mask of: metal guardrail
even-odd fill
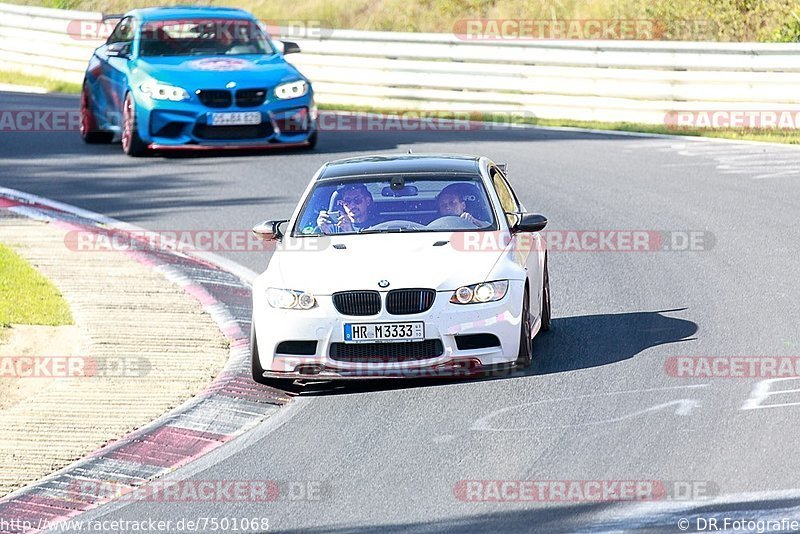
[[[716,43],[639,41],[465,41],[456,35],[338,30],[321,30],[316,38],[289,38],[299,43],[304,53],[286,57],[314,82],[318,103],[396,109],[474,111],[523,111],[544,118],[662,123],[667,112],[681,110],[800,110],[800,44]],[[0,68],[80,83],[89,57],[102,40],[83,37],[82,29],[100,26],[102,14],[0,4]]]

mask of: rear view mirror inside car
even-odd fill
[[[390,187],[383,187],[381,194],[384,197],[403,197],[418,196],[418,188],[415,186],[404,185],[401,189],[393,189]]]

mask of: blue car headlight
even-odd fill
[[[275,91],[275,96],[279,99],[288,99],[301,97],[307,94],[309,89],[309,85],[304,79],[292,82],[286,83],[276,86]]]
[[[160,83],[152,81],[148,81],[143,83],[139,86],[140,90],[154,100],[167,100],[176,102],[186,100],[190,98],[189,93],[184,89],[180,87]]]

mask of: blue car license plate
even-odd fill
[[[207,113],[207,121],[208,125],[213,126],[250,125],[259,125],[262,121],[261,112],[228,112],[226,113]]]

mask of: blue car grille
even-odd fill
[[[263,89],[244,89],[236,91],[236,105],[240,107],[256,107],[262,105],[266,98],[267,90],[262,88]]]
[[[232,96],[230,91],[226,90],[198,90],[196,93],[201,103],[209,107],[218,108],[224,108],[232,106]]]
[[[436,293],[433,289],[400,289],[391,291],[387,294],[386,301],[386,309],[388,313],[395,315],[404,315],[421,313],[430,309],[435,299]]]
[[[196,92],[200,102],[208,107],[217,108],[226,108],[232,106],[234,102],[234,98],[232,92],[227,90],[209,89],[203,89]],[[257,107],[263,104],[266,100],[267,90],[263,88],[255,89],[242,89],[235,92],[235,102],[238,107]]]

